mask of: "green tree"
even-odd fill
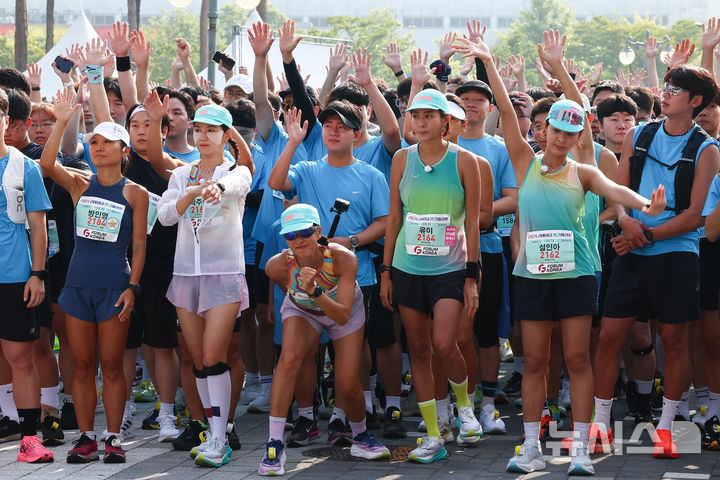
[[[197,71],[201,70],[200,66],[199,31],[199,18],[189,10],[177,8],[169,12],[164,12],[159,16],[150,19],[147,27],[143,29],[146,39],[150,40],[153,48],[152,57],[150,63],[150,79],[160,83],[170,77],[172,63],[176,57],[177,53],[175,38],[185,38],[191,46],[191,59]]]
[[[229,3],[222,6],[219,11],[217,41],[218,49],[223,50],[232,42],[232,27],[235,25],[244,25],[252,11],[243,9],[235,3]],[[268,2],[266,11],[267,15],[267,22],[271,28],[276,29],[280,28],[287,17],[276,7],[272,4]]]
[[[339,16],[329,16],[325,22],[331,27],[327,29],[320,29],[315,26],[302,32],[307,35],[332,37],[350,40],[354,48],[367,48],[372,55],[371,66],[372,75],[384,78],[391,85],[395,83],[395,78],[391,71],[385,66],[382,59],[385,49],[390,42],[397,43],[402,52],[406,52],[408,56],[415,43],[410,33],[401,36],[399,31],[402,25],[394,16],[389,8],[373,10],[367,16],[361,17]]]

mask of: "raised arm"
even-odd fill
[[[115,55],[116,67],[118,74],[118,81],[121,92],[124,105],[127,110],[138,103],[136,86],[130,66],[130,56],[131,41],[128,35],[128,24],[125,22],[122,23],[118,21],[113,24],[113,28],[108,34],[108,38],[111,47]]]
[[[410,57],[411,69],[411,87],[408,99],[408,108],[415,96],[422,90],[424,86],[431,78],[431,73],[428,69],[428,52],[423,52],[420,48],[412,52]],[[405,116],[405,120],[403,123],[403,136],[406,142],[411,145],[418,143],[417,137],[412,128],[411,111],[406,111]]]
[[[521,92],[527,92],[528,88],[527,83],[525,77],[525,61],[523,56],[518,54],[519,55],[511,55],[508,59],[508,64],[512,72],[515,76],[517,80],[517,89]]]
[[[99,39],[92,39],[86,46],[84,54],[78,51],[77,56],[83,56],[84,63],[87,65],[88,75],[88,85],[92,107],[97,124],[104,122],[112,122],[108,100],[106,92],[104,88],[102,72],[102,67],[110,60],[110,56],[106,54],[106,43]]]
[[[38,103],[38,104],[42,102],[41,84],[42,76],[42,68],[36,63],[27,63],[28,78],[31,88],[30,100],[34,103]]]
[[[648,75],[648,84],[649,88],[658,88],[659,86],[656,58],[660,50],[657,44],[657,40],[653,37],[649,37],[645,43],[645,50]]]
[[[347,45],[343,43],[338,43],[334,48],[330,50],[330,54],[327,71],[327,75],[320,91],[320,103],[324,104],[327,97],[332,90],[338,78],[340,71],[346,64],[349,60],[347,53]]]
[[[267,74],[268,64],[267,55],[274,41],[273,34],[267,23],[261,22],[253,24],[252,29],[248,30],[248,38],[255,55],[255,63],[253,75],[253,99],[255,106],[256,127],[259,135],[263,140],[267,141],[275,121],[272,107],[268,99],[268,87]]]
[[[286,120],[287,132],[289,137],[288,142],[272,170],[268,182],[268,186],[275,190],[284,191],[288,191],[292,189],[292,185],[287,176],[290,168],[291,162],[297,148],[303,141],[306,135],[308,126],[306,121],[302,122],[301,114],[297,108],[293,107],[292,111],[286,113]]]
[[[279,45],[283,60],[284,71],[290,88],[292,91],[294,105],[301,110],[303,121],[308,121],[308,134],[311,132],[317,120],[314,110],[314,106],[311,101],[305,88],[305,84],[295,62],[293,55],[294,50],[303,38],[295,35],[295,21],[286,19],[280,32],[280,40]]]
[[[150,119],[150,126],[148,136],[147,158],[154,170],[166,180],[170,178],[172,170],[185,164],[184,162],[171,156],[163,151],[162,146],[162,119],[167,114],[169,101],[169,96],[165,95],[162,103],[155,89],[145,101],[143,105]]]
[[[137,68],[135,73],[136,91],[137,97],[139,102],[144,101],[148,96],[150,92],[149,79],[149,64],[152,51],[151,45],[149,39],[146,43],[142,30],[138,30],[131,35],[131,46],[130,50]]]
[[[195,71],[190,57],[191,53],[190,45],[184,38],[176,38],[175,41],[177,45],[177,55],[182,61],[186,84],[196,86],[200,86],[200,82]]]
[[[720,19],[715,17],[711,17],[706,24],[701,25],[703,32],[701,38],[702,53],[701,60],[701,66],[707,70],[714,76],[714,50],[720,41]]]
[[[359,85],[365,89],[369,95],[372,107],[382,132],[382,137],[383,143],[387,151],[392,155],[400,148],[401,141],[399,127],[397,120],[390,106],[374,82],[370,73],[371,54],[365,49],[358,49],[357,53],[353,54],[352,60],[355,68],[355,74],[348,76],[349,80]]]
[[[384,63],[393,73],[399,83],[407,78],[407,76],[402,68],[402,57],[400,49],[395,42],[391,42],[386,48],[386,55],[382,57]]]

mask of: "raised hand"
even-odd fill
[[[67,73],[60,71],[57,67],[56,63],[53,60],[52,67],[57,76],[59,77],[63,84],[69,83],[71,81],[71,77],[70,72]],[[62,58],[67,59],[65,60],[70,60],[68,57],[62,56]],[[30,71],[28,67],[28,71],[30,74]],[[32,85],[32,80],[31,82],[31,87]]]
[[[421,85],[421,89],[431,78],[432,74],[428,67],[428,52],[424,52],[424,56],[422,49],[417,49],[412,52],[410,57],[412,82]]]
[[[580,73],[580,69],[579,68],[575,63],[573,59],[565,59],[564,64],[568,72],[568,73],[572,74],[576,74],[576,75]]]
[[[371,57],[371,53],[367,52],[367,49],[358,49],[358,51],[352,55],[352,61],[353,65],[355,68],[355,73],[348,75],[348,80],[361,86],[365,86],[370,84],[373,82],[370,70]]]
[[[76,52],[76,55],[81,54],[85,64],[86,65],[92,65],[103,66],[110,62],[114,57],[107,48],[107,43],[99,38],[94,38],[86,44],[84,55],[80,52]]]
[[[546,69],[545,69],[542,61],[540,58],[536,57],[535,61],[535,65],[538,72],[541,77],[543,84],[547,84],[549,81],[553,79],[552,75],[548,73]]]
[[[461,53],[463,58],[476,57],[480,59],[484,64],[492,60],[492,56],[488,47],[480,37],[476,43],[471,40],[463,37],[456,40],[462,44],[455,43],[453,46],[453,50],[458,53]]]
[[[188,61],[191,53],[191,49],[189,43],[185,39],[181,38],[175,38],[177,49],[177,56],[183,61]]]
[[[472,70],[472,69],[475,65],[474,59],[471,57],[465,59],[460,70],[459,74],[464,77],[468,75]]]
[[[28,79],[30,84],[32,88],[38,88],[41,86],[42,76],[41,77],[42,72],[42,68],[36,63],[27,63]]]
[[[633,86],[642,86],[644,81],[648,78],[647,71],[643,68],[638,67],[633,75],[632,75],[630,84]]]
[[[203,90],[208,91],[210,90],[211,86],[210,81],[205,78],[201,76],[198,77],[199,85]]]
[[[73,50],[72,56],[67,58],[70,58],[74,63],[76,68],[81,72],[85,69],[88,64],[87,59],[85,55],[85,51],[83,47],[78,48]]]
[[[554,71],[556,66],[557,67],[561,66],[565,51],[566,37],[564,34],[561,38],[559,30],[552,30],[544,32],[544,45],[538,44],[538,52],[540,59],[545,61]]]
[[[563,92],[562,87],[558,79],[550,78],[545,82],[545,87],[555,93],[561,93]]]
[[[591,71],[590,82],[592,84],[596,84],[599,82],[602,72],[603,62],[598,62],[598,63],[594,65]]]
[[[519,55],[511,55],[508,59],[508,64],[513,74],[517,77],[524,76],[525,70],[525,61],[523,56],[518,54]]]
[[[468,39],[473,43],[478,43],[478,41],[484,41],[484,37],[486,30],[486,26],[483,26],[479,20],[475,19],[467,22],[468,34]]]
[[[169,96],[165,95],[161,103],[158,93],[154,90],[143,103],[143,107],[145,108],[147,114],[151,121],[161,121],[163,117],[167,114],[169,101]]]
[[[518,83],[517,79],[513,79],[511,70],[510,65],[506,64],[498,70],[502,81],[505,87],[506,91],[511,91]]]
[[[107,36],[114,54],[118,57],[127,57],[129,54],[131,46],[131,41],[128,32],[128,26],[127,22],[122,22],[118,21],[113,24],[112,29]]]
[[[115,65],[114,58],[110,49],[106,49],[106,54],[109,58],[103,66],[104,78],[112,77],[113,73],[115,70]]]
[[[176,57],[172,64],[171,65],[171,70],[175,72],[179,72],[183,70],[183,63],[182,59],[178,56],[176,56]]]
[[[657,40],[653,37],[648,37],[645,42],[645,53],[647,58],[655,58],[660,51],[660,47],[658,45]]]
[[[304,140],[308,129],[308,121],[306,120],[302,123],[302,112],[293,106],[292,110],[284,113],[287,132],[290,141],[297,145],[301,144]]]
[[[623,88],[626,88],[630,86],[630,79],[632,75],[628,70],[627,76],[624,71],[620,70],[617,74],[615,78],[616,82],[620,84]]]
[[[281,75],[276,77],[280,91],[289,90],[290,88],[288,81],[284,72],[281,72]]]
[[[346,44],[342,43],[338,43],[335,47],[330,49],[329,65],[328,63],[329,72],[333,72],[337,73],[347,64],[349,59],[347,53],[346,54],[348,48]]]
[[[394,72],[392,73],[396,73],[402,70],[402,58],[400,49],[395,42],[391,42],[386,48],[386,55],[382,57],[384,64]]]
[[[457,32],[447,32],[443,37],[440,42],[439,54],[439,58],[446,63],[449,63],[450,58],[454,53],[452,46],[458,36]]]
[[[256,57],[261,56],[267,56],[268,53],[274,41],[273,32],[267,23],[263,22],[256,22],[248,32],[248,39]]]
[[[676,44],[675,50],[669,57],[667,62],[668,68],[673,68],[687,63],[695,48],[695,43],[690,44],[689,38],[684,38],[680,43]]]
[[[283,24],[282,28],[279,32],[279,46],[285,63],[289,63],[292,59],[292,55],[294,50],[302,39],[304,37],[295,35],[295,21],[288,19]]]
[[[703,32],[701,37],[701,41],[702,49],[714,49],[716,45],[720,44],[720,21],[717,17],[712,17],[708,20],[707,25],[703,24],[702,29]]]
[[[52,100],[52,104],[54,108],[57,123],[62,124],[67,124],[70,120],[76,111],[82,108],[82,104],[74,102],[76,94],[75,94],[74,89],[66,89],[64,90],[58,90],[57,94]]]
[[[130,50],[134,61],[139,68],[147,68],[149,64],[150,58],[153,50],[149,39],[146,43],[142,30],[132,32],[131,37],[131,45]]]

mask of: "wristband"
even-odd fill
[[[620,224],[623,219],[629,216],[626,214],[621,215],[618,219],[618,224]]]
[[[129,56],[126,56],[122,57],[116,57],[116,67],[118,72],[122,72],[131,70],[131,65],[130,58]]]
[[[399,77],[405,74],[405,73],[402,69],[397,72],[394,72],[394,75],[397,77]]]
[[[476,262],[467,262],[466,265],[465,274],[465,278],[470,278],[475,280],[479,280],[479,264]]]
[[[85,72],[87,73],[88,79],[89,84],[103,84],[104,78],[104,70],[102,66],[96,65],[87,65]]]
[[[434,74],[438,80],[444,82],[448,82],[448,77],[452,71],[451,66],[441,60],[436,60],[430,64],[429,68],[432,70],[434,67],[435,71]]]
[[[39,91],[42,89],[39,87],[33,87],[32,86],[31,91]]]
[[[63,86],[64,88],[73,87],[75,86],[75,83],[71,80],[63,84]]]

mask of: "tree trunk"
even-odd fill
[[[46,0],[46,44],[45,48],[46,52],[50,50],[54,45],[54,28],[55,24],[54,19],[54,7],[55,3],[54,0]]]
[[[208,65],[209,57],[210,56],[208,39],[209,21],[208,17],[209,7],[209,0],[201,0],[200,22],[199,43],[200,61],[201,69]]]
[[[128,10],[128,24],[130,31],[139,29],[139,20],[140,0],[127,0]]]
[[[16,0],[15,9],[15,32],[14,43],[15,65],[16,69],[20,71],[25,71],[28,59],[28,50],[27,46],[28,38],[28,28],[27,5],[26,0]]]
[[[259,15],[264,22],[267,22],[267,0],[260,0],[260,1],[256,9]]]

